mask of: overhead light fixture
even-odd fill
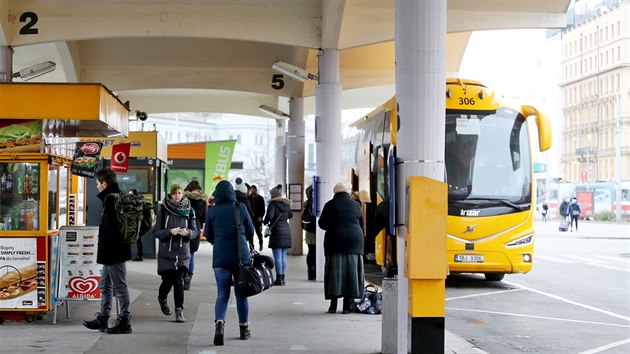
[[[54,71],[56,68],[56,64],[52,61],[45,61],[45,62],[32,65],[17,72],[13,74],[12,78],[20,78],[25,81],[27,81],[50,72]]]
[[[272,107],[265,105],[261,105],[257,108],[261,111],[271,116],[281,119],[285,119],[290,117],[290,115],[284,112]]]
[[[317,76],[310,73],[303,69],[291,64],[282,61],[278,61],[272,65],[272,69],[276,71],[286,75],[295,80],[302,82],[306,81],[308,79],[314,80],[318,80]]]

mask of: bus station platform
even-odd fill
[[[276,286],[260,294],[250,298],[249,322],[252,335],[249,340],[239,340],[239,331],[233,292],[228,307],[225,329],[225,346],[214,346],[214,305],[216,291],[211,264],[212,246],[204,241],[195,256],[195,273],[190,290],[185,292],[185,323],[175,323],[172,291],[168,300],[174,315],[166,316],[161,313],[157,298],[160,277],[156,274],[157,264],[156,259],[146,259],[141,262],[128,261],[127,266],[130,292],[133,333],[113,335],[87,329],[81,324],[85,320],[91,320],[99,309],[99,301],[68,301],[69,319],[64,305],[58,308],[56,324],[53,324],[54,312],[50,311],[33,323],[7,321],[0,325],[0,353],[117,353],[203,353],[381,353],[382,316],[356,313],[341,314],[340,307],[335,315],[327,313],[328,303],[323,296],[323,283],[307,280],[305,256],[288,256],[286,286]],[[448,330],[445,334],[445,344],[444,353],[484,353],[480,349]],[[262,253],[271,255],[271,250],[265,248]]]

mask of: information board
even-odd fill
[[[62,226],[59,232],[59,265],[58,269],[59,278],[57,292],[57,300],[100,300],[100,290],[99,286],[101,265],[96,263],[98,236],[98,226]]]

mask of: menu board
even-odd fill
[[[72,300],[100,300],[100,290],[99,286],[101,265],[96,263],[98,236],[98,226],[62,226],[59,231],[59,277],[57,299]]]
[[[37,238],[33,237],[27,238],[9,237],[5,237],[0,244],[0,308],[5,309],[29,309],[41,307],[45,307],[46,301],[46,264],[45,259],[38,259],[38,239],[44,240],[44,238]],[[45,252],[41,252],[43,257],[45,257]]]

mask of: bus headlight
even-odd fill
[[[527,245],[532,243],[534,235],[532,234],[512,241],[506,244],[507,247],[519,247]]]

